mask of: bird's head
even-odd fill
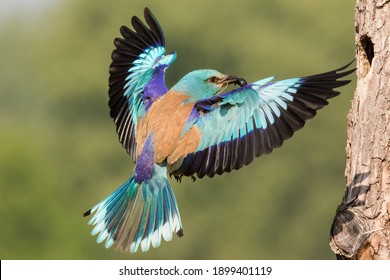
[[[172,87],[172,90],[182,92],[192,97],[199,99],[206,98],[222,92],[224,88],[230,84],[234,84],[242,86],[246,84],[246,80],[231,75],[223,74],[215,70],[202,69],[193,71],[185,75],[176,85]]]

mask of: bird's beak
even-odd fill
[[[237,76],[229,75],[224,75],[224,77],[217,83],[220,84],[227,85],[232,84],[241,86],[245,86],[247,83],[245,79],[236,77]]]

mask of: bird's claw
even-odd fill
[[[171,173],[169,173],[169,177],[172,178],[172,175],[176,180],[177,182],[181,183],[182,181],[182,179],[183,175],[175,175]],[[197,178],[193,175],[191,175],[191,178],[193,182],[195,182]]]
[[[181,183],[182,181],[182,176],[184,175],[174,175],[174,179],[175,178],[177,182]]]

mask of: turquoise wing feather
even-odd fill
[[[216,174],[221,174],[239,168],[252,162],[254,158],[269,153],[275,148],[279,147],[298,130],[304,126],[305,122],[315,116],[317,110],[322,108],[328,104],[328,99],[336,96],[340,93],[333,89],[351,82],[347,80],[337,80],[348,75],[355,70],[345,70],[350,64],[336,70],[316,75],[273,82],[274,77],[264,79],[223,94],[197,101],[188,122],[198,127],[201,132],[201,140],[197,150],[185,157],[181,166],[171,173],[175,175],[191,176],[195,174],[200,178],[206,176],[212,177]]]
[[[175,53],[165,55],[165,38],[161,27],[149,9],[145,7],[144,16],[149,27],[145,26],[139,18],[133,17],[131,22],[135,32],[123,25],[120,30],[123,38],[116,38],[114,41],[116,48],[112,53],[112,62],[109,69],[109,100],[110,114],[114,121],[120,142],[131,156],[134,161],[136,147],[135,138],[137,121],[140,116],[142,116],[152,103],[156,99],[167,92],[167,88],[165,84],[165,69],[177,58]]]

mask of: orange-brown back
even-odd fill
[[[194,125],[186,134],[182,135],[183,128],[194,106],[194,102],[188,100],[189,96],[179,92],[170,91],[153,103],[144,117],[138,120],[137,133],[137,159],[141,152],[145,141],[149,134],[153,133],[155,159],[155,163],[160,163],[167,159],[168,165],[172,165],[176,162],[183,159],[187,154],[195,151],[200,141],[200,130]]]

